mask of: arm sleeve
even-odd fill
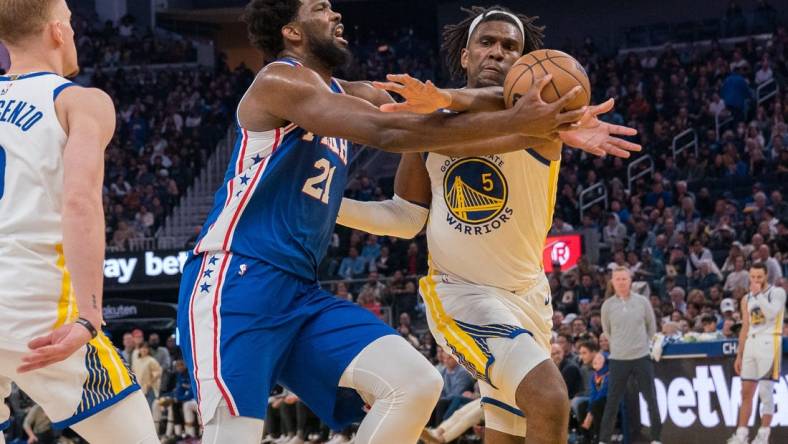
[[[341,205],[337,221],[338,224],[377,235],[393,236],[408,239],[415,237],[423,229],[429,214],[429,209],[410,202],[395,195],[393,199],[379,202],[363,202],[344,198]]]

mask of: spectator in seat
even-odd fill
[[[584,419],[588,410],[588,405],[591,387],[591,382],[594,370],[592,366],[592,363],[597,353],[599,353],[599,346],[594,340],[582,340],[577,347],[579,357],[581,361],[580,372],[583,385],[583,390],[579,392],[571,399],[570,406],[574,415],[578,422],[582,422]]]
[[[159,388],[161,384],[162,369],[158,362],[150,354],[151,350],[148,344],[143,342],[139,348],[139,356],[133,359],[132,369],[136,376],[142,392],[148,401],[149,406],[152,406],[153,400],[158,397]]]
[[[440,359],[444,367],[440,371],[443,381],[443,388],[437,405],[435,409],[435,415],[438,422],[444,421],[450,417],[453,412],[466,403],[473,399],[473,393],[475,382],[476,382],[472,375],[463,367],[459,365],[455,358],[450,354],[446,353],[441,349],[439,352]]]
[[[411,242],[407,251],[407,257],[404,265],[406,274],[408,276],[421,276],[427,273],[427,264],[426,257],[420,250],[419,245],[415,242]]]
[[[339,276],[347,280],[351,280],[364,275],[367,269],[368,262],[358,255],[358,251],[355,247],[351,247],[348,252],[348,256],[343,259],[339,268]]]
[[[727,277],[723,289],[727,293],[731,293],[738,289],[749,290],[749,276],[748,272],[745,268],[745,259],[743,255],[740,254],[734,258],[734,269]]]
[[[376,301],[382,301],[387,299],[387,290],[386,285],[379,281],[379,273],[376,271],[371,271],[368,276],[367,281],[362,287],[360,291],[362,294],[366,291],[370,292],[370,293]]]
[[[586,436],[588,441],[593,442],[599,435],[606,406],[609,389],[609,369],[607,357],[607,353],[601,352],[594,356],[592,364],[594,371],[589,382],[590,390],[589,389],[588,412],[583,421],[582,426],[587,432]]]
[[[134,352],[136,349],[136,344],[133,336],[131,332],[127,332],[123,334],[122,342],[123,348],[121,352],[122,356],[130,367],[133,361]]]
[[[568,390],[569,399],[571,400],[575,395],[583,390],[583,383],[580,371],[574,359],[566,358],[562,347],[557,344],[552,344],[551,349],[551,358],[560,371]]]
[[[36,404],[27,412],[23,423],[23,427],[28,437],[27,444],[56,444],[56,441],[51,421],[44,412],[40,405]]]

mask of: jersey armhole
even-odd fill
[[[58,122],[58,124],[63,133],[67,136],[66,128],[63,125],[57,112],[57,107],[55,102],[60,94],[66,89],[73,86],[81,86],[71,81],[68,81],[56,87],[53,91],[53,107],[55,112],[55,116]]]
[[[79,86],[75,83],[69,81],[59,86],[53,90],[53,102],[54,102],[62,91],[69,87],[75,86]]]

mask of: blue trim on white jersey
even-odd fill
[[[61,430],[86,419],[110,407],[124,399],[135,391],[140,390],[140,386],[137,384],[133,384],[109,399],[100,403],[89,409],[62,421],[52,423],[52,428],[55,430]]]
[[[74,83],[69,81],[69,82],[63,84],[57,87],[53,92],[53,101],[55,101],[60,93],[65,89],[72,86],[76,86],[78,85]]]
[[[490,397],[481,397],[481,404],[487,404],[495,406],[500,408],[517,416],[525,418],[522,411],[505,403]]]
[[[0,81],[15,81],[20,80],[37,77],[45,75],[58,75],[51,72],[33,72],[35,73],[30,73],[17,76],[0,76]]]

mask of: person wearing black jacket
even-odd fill
[[[569,399],[571,399],[579,392],[583,390],[583,382],[581,373],[574,359],[567,358],[564,354],[563,350],[558,344],[553,344],[551,347],[551,357],[553,361],[559,369],[562,375],[567,387]]]

